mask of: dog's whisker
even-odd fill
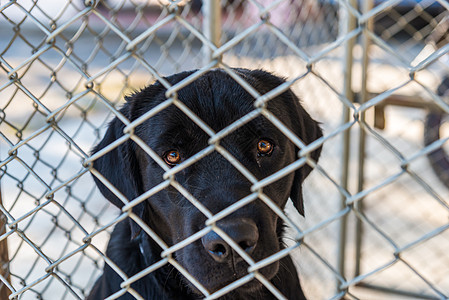
[[[175,269],[175,267],[171,265],[170,264],[170,269],[166,277],[166,279],[163,286],[164,288],[166,287],[169,280],[170,276]],[[175,273],[175,277],[179,274],[178,272],[176,275]]]

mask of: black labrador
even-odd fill
[[[220,145],[255,176],[259,181],[287,166],[298,159],[298,148],[276,127],[266,117],[259,115],[219,141]],[[223,70],[216,69],[206,73],[177,92],[177,98],[212,129],[217,132],[254,110],[254,98]],[[204,205],[211,213],[216,214],[251,193],[251,182],[217,151],[213,151],[175,175],[175,180]],[[172,104],[137,127],[134,132],[172,168],[208,146],[209,136],[178,108]],[[211,293],[248,274],[248,264],[213,230],[202,237],[174,253],[173,258]],[[282,239],[284,226],[282,221],[261,199],[257,199],[215,223],[257,262],[276,253],[284,247]],[[133,208],[133,212],[147,224],[170,246],[182,241],[205,227],[206,217],[171,185]],[[163,169],[131,139],[94,161],[93,167],[97,170],[130,200],[135,198],[163,181]],[[161,260],[161,248],[133,221],[129,219],[117,224],[110,238],[106,254],[128,277]],[[205,296],[175,268],[169,263],[130,285],[132,289],[146,299],[200,299]],[[290,89],[266,103],[266,107],[307,145],[322,136],[321,129],[300,104],[299,100]],[[308,164],[264,187],[262,192],[283,210],[289,197],[300,214],[304,214],[301,184],[312,170]],[[295,267],[290,257],[287,256],[264,267],[258,271],[267,279],[288,299],[305,299]],[[161,83],[157,82],[130,96],[121,111],[131,122],[166,100],[165,94],[166,90]],[[261,70],[234,69],[234,71],[262,95],[284,83],[283,79]],[[103,272],[87,299],[103,299],[120,290],[122,278],[106,263]],[[256,278],[219,299],[274,299],[273,294]],[[126,126],[116,117],[111,122],[103,140],[93,149],[94,154],[121,137]],[[124,203],[95,177],[96,183],[103,195],[111,202],[120,208]],[[176,74],[165,78],[172,86],[191,75],[192,71]],[[321,148],[310,153],[311,159],[318,160]],[[135,299],[130,293],[124,293],[120,299]]]

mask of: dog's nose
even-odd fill
[[[234,219],[222,221],[217,225],[221,229],[241,247],[245,251],[250,254],[255,250],[259,235],[258,228],[253,220],[245,218],[240,218],[238,219]],[[231,258],[233,249],[217,234],[213,231],[211,231],[202,238],[202,242],[204,247],[214,260],[221,263],[226,261]]]

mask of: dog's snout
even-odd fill
[[[246,252],[250,254],[254,251],[259,237],[259,233],[256,223],[250,219],[241,218],[237,219],[223,221],[217,225],[221,229],[236,243]],[[214,260],[221,263],[230,260],[234,251],[218,234],[213,231],[211,231],[202,238],[202,242],[205,249]]]

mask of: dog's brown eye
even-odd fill
[[[180,153],[176,150],[170,150],[164,154],[164,159],[167,164],[172,166],[177,164],[180,163],[181,159]]]
[[[274,148],[274,146],[270,141],[262,139],[261,141],[260,139],[257,145],[258,151],[258,155],[264,156],[265,155],[271,155],[272,152]]]

